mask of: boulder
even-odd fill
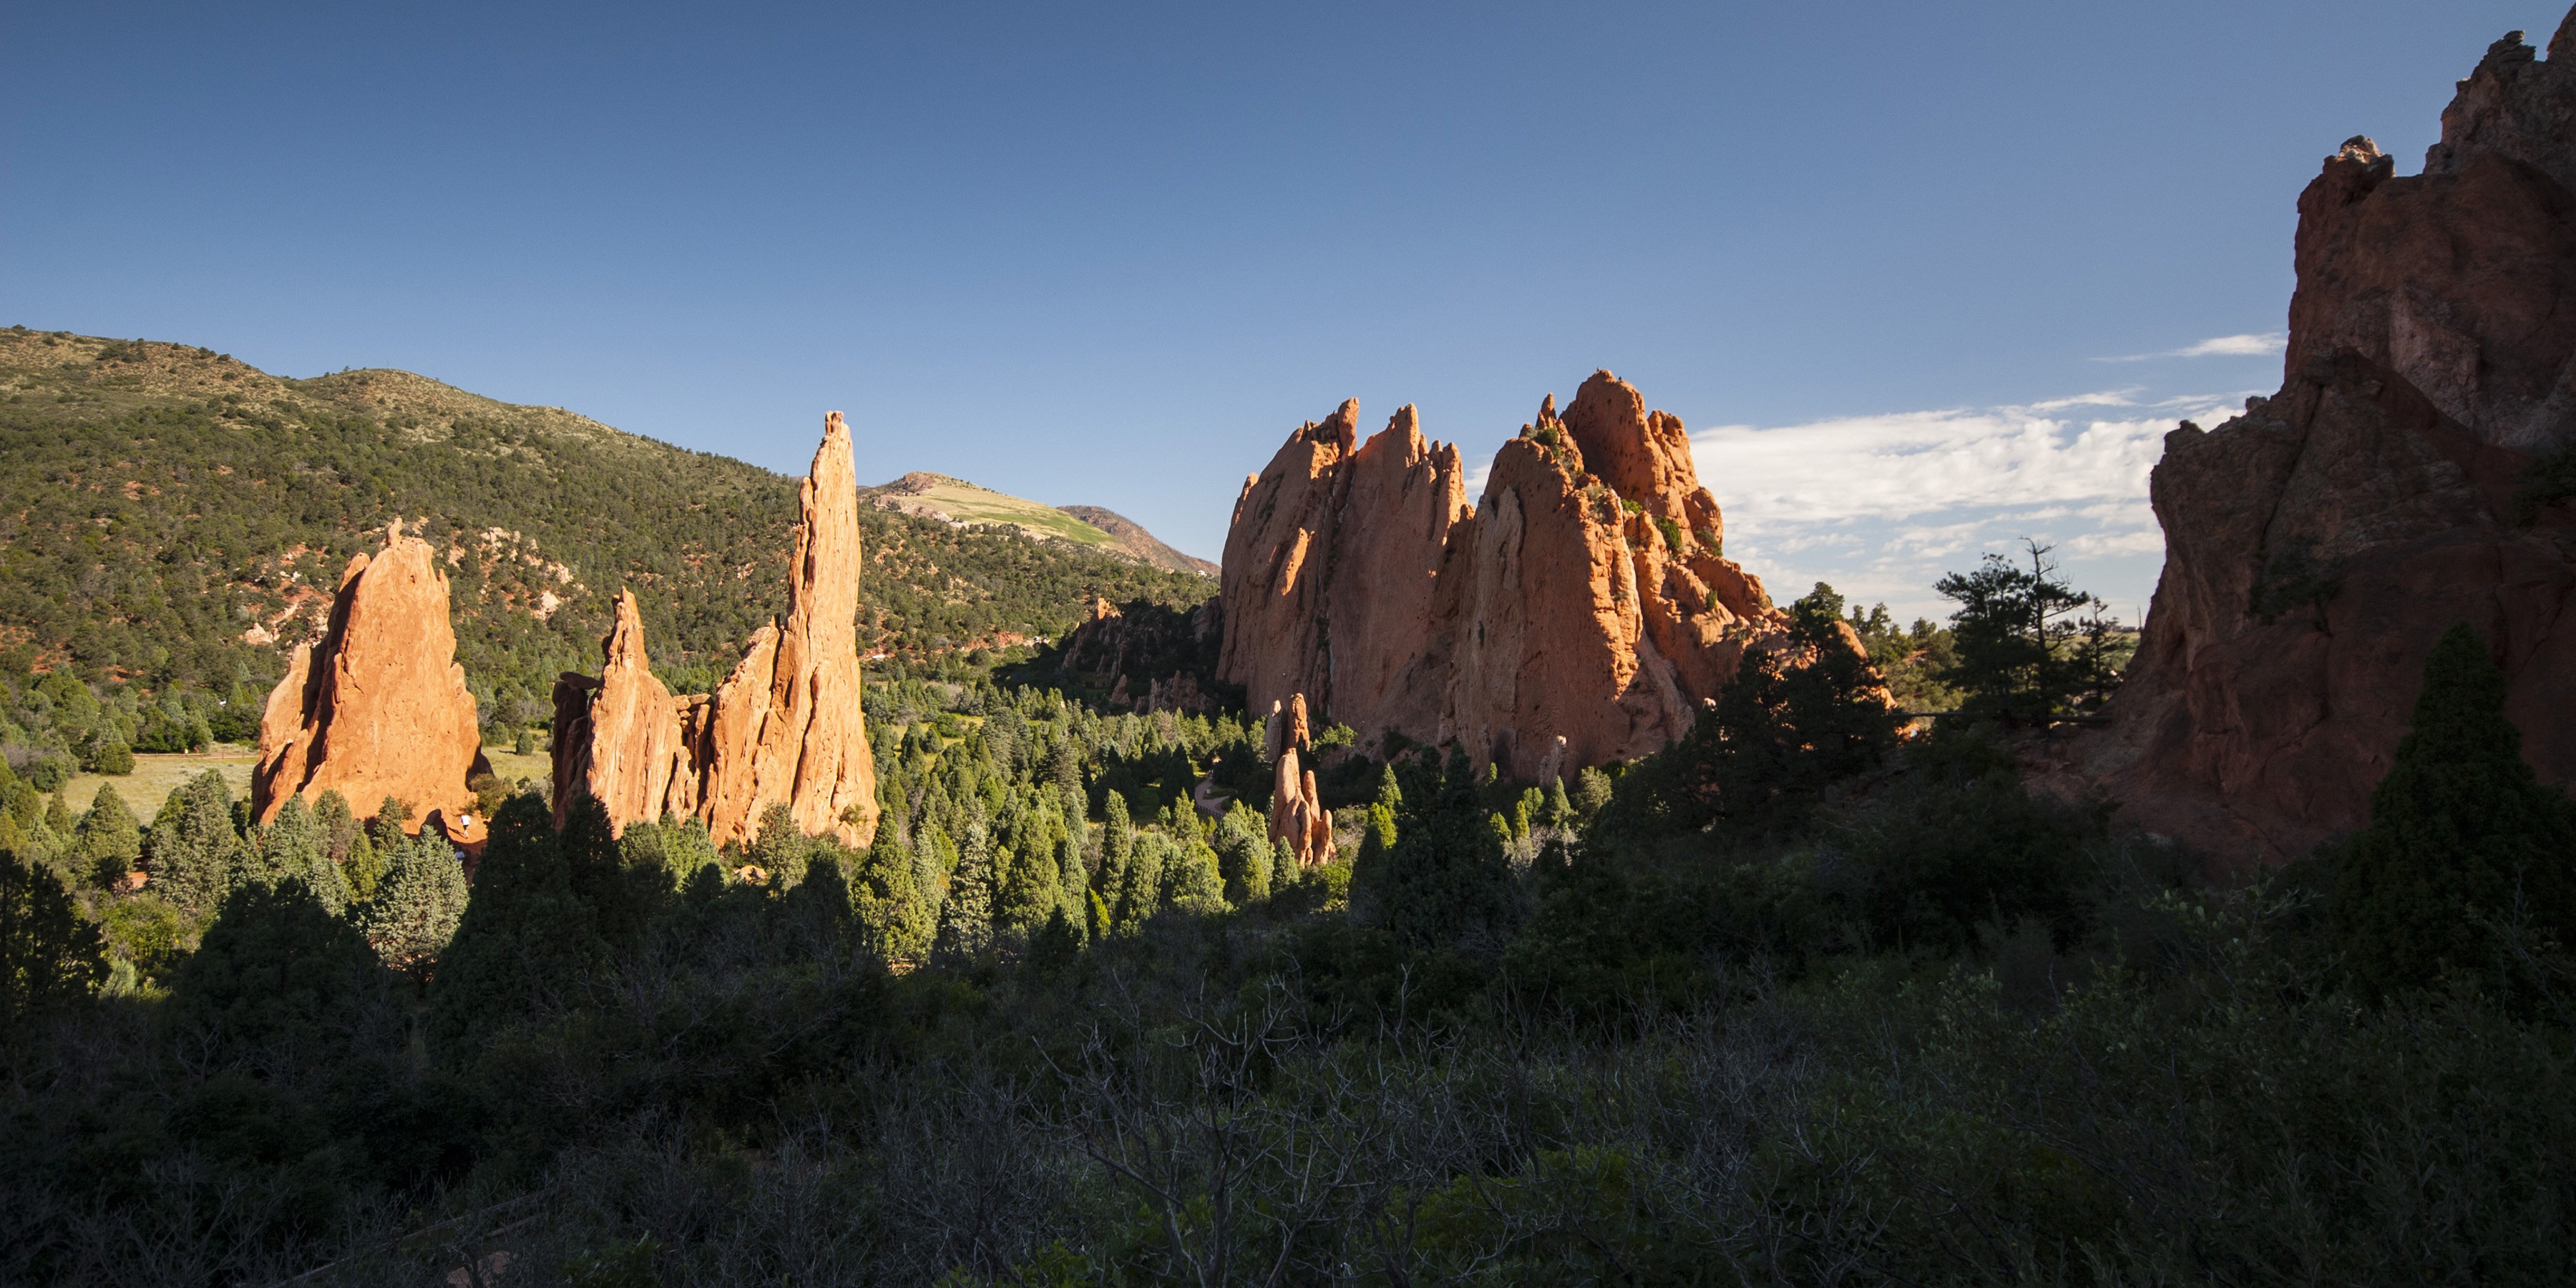
[[[481,754],[477,707],[455,655],[448,581],[429,543],[403,534],[399,518],[389,525],[384,550],[352,557],[341,579],[322,639],[298,645],[264,709],[251,788],[254,817],[268,823],[290,797],[316,798],[325,790],[338,790],[356,810],[371,811],[388,795],[411,806],[410,829],[416,832],[434,813],[446,820],[471,820],[477,800],[466,782],[488,768]],[[472,830],[474,823],[458,821],[450,828]]]
[[[1317,720],[1349,724],[1372,749],[1391,733],[1421,744],[1461,743],[1479,768],[1499,761],[1514,778],[1533,779],[1652,752],[1679,735],[1731,676],[1748,646],[1779,639],[1787,618],[1771,606],[1759,581],[1722,557],[1722,516],[1697,480],[1682,422],[1647,406],[1635,389],[1604,370],[1586,381],[1561,419],[1552,396],[1496,457],[1481,499],[1469,505],[1458,450],[1423,437],[1415,408],[1403,407],[1382,431],[1355,449],[1356,402],[1298,430],[1239,497],[1223,563],[1224,638],[1217,678],[1243,687],[1254,711],[1303,695]]]
[[[2211,431],[2186,423],[2168,436],[2150,488],[2168,555],[2112,730],[2077,749],[2081,776],[2113,793],[2130,823],[2196,842],[2227,866],[2284,860],[2367,823],[2369,797],[2406,729],[2428,649],[2455,622],[2480,629],[2510,680],[2508,713],[2524,731],[2524,752],[2545,782],[2576,782],[2576,619],[2576,524],[2562,503],[2519,514],[2518,493],[2536,458],[2576,444],[2576,270],[2576,70],[2569,15],[2544,62],[2515,34],[2495,43],[2451,104],[2422,174],[2405,178],[2368,138],[2349,139],[2301,194],[2283,388]]]

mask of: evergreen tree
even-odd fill
[[[667,901],[675,884],[666,864],[658,858],[631,863],[603,804],[584,792],[567,812],[559,842],[573,892],[588,908],[601,938],[614,949],[630,950],[642,944],[650,920]],[[800,877],[807,846],[790,819],[783,832],[796,840],[796,867]],[[784,806],[775,806],[772,814],[785,814]]]
[[[250,850],[251,860],[236,877],[236,883],[247,880],[276,881],[289,878],[301,880],[316,899],[337,916],[349,907],[351,893],[343,870],[328,857],[328,836],[317,817],[299,797],[289,797],[270,824],[257,830]]]
[[[508,800],[494,818],[471,897],[433,976],[430,993],[432,1030],[452,1059],[470,1054],[480,1036],[495,1031],[578,983],[607,956],[588,907],[575,893],[547,805],[531,793]]]
[[[360,831],[358,823],[353,816],[346,798],[337,789],[327,789],[317,798],[314,808],[314,817],[325,838],[325,852],[336,863],[347,865],[351,848]]]
[[[856,880],[851,883],[851,898],[861,932],[875,952],[889,961],[921,961],[930,953],[938,925],[919,878],[921,865],[897,838],[881,837],[878,844],[858,857]]]
[[[1215,915],[1228,911],[1222,872],[1217,853],[1204,840],[1193,840],[1166,858],[1161,902],[1165,906],[1196,915]]]
[[[89,810],[82,816],[75,833],[78,854],[89,866],[99,886],[111,888],[122,882],[142,855],[143,837],[138,821],[111,784],[101,784]]]
[[[468,889],[461,863],[446,839],[426,831],[423,836],[396,843],[374,897],[359,907],[355,921],[385,964],[411,977],[417,987],[425,984],[431,968],[453,938],[468,904]]]
[[[988,854],[989,844],[985,826],[975,822],[968,827],[941,911],[933,951],[934,962],[957,967],[974,961],[992,948],[995,898]]]
[[[378,849],[371,835],[365,829],[354,832],[343,867],[345,881],[353,900],[364,901],[373,898],[378,891],[386,868],[386,858]]]
[[[164,897],[194,916],[214,912],[230,887],[235,869],[242,864],[248,852],[234,826],[231,792],[218,771],[210,770],[189,780],[168,798],[146,838],[143,858],[151,872],[153,884]]]
[[[81,997],[107,977],[108,966],[98,928],[82,917],[62,883],[50,872],[12,852],[0,851],[0,1033],[12,1032],[28,1017]]]
[[[327,1061],[347,1050],[380,995],[378,962],[357,929],[324,908],[298,880],[247,883],[229,892],[199,948],[179,966],[171,1000],[172,1021],[202,1033],[222,1059],[264,1055],[263,1064],[280,1071]]]
[[[1354,872],[1353,900],[1367,918],[1416,945],[1498,951],[1518,921],[1518,897],[1507,855],[1508,830],[1484,806],[1477,781],[1462,751],[1452,750],[1437,790],[1404,816],[1397,839],[1382,860]]]
[[[2558,953],[2576,947],[2576,810],[2563,792],[2542,786],[2520,753],[2521,731],[2504,716],[2506,680],[2477,631],[2461,623],[2442,636],[2428,656],[2410,730],[2372,798],[2371,824],[2348,844],[2330,909],[2348,973],[2365,997],[2376,998],[2460,976],[2510,994],[2524,975],[2498,931],[2511,927],[2529,947]]]
[[[792,807],[782,801],[767,806],[761,814],[757,831],[745,854],[747,860],[767,872],[773,888],[786,888],[801,880],[811,843],[794,817]]]
[[[2042,723],[2054,717],[2097,706],[2117,684],[2117,667],[2125,660],[2116,623],[2104,616],[2104,602],[2059,580],[2050,547],[2026,540],[2027,568],[1990,553],[1975,572],[1948,574],[1935,585],[1937,592],[1961,605],[1951,617],[1957,664],[1945,679],[1968,692],[1961,709],[1996,718],[2007,724]]]
[[[1225,897],[1239,907],[1268,898],[1271,889],[1274,849],[1263,816],[1237,801],[1220,822],[1217,848]]]
[[[1134,839],[1127,803],[1123,794],[1114,790],[1107,793],[1103,811],[1104,817],[1099,868],[1093,880],[1091,900],[1095,935],[1112,934],[1117,926],[1116,910],[1123,894],[1128,890],[1133,859]]]
[[[825,842],[811,847],[802,861],[803,871],[799,882],[784,891],[777,902],[781,918],[791,931],[803,956],[842,961],[860,941],[860,927],[853,910],[853,892],[842,873],[843,858],[859,859]]]

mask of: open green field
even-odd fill
[[[66,804],[75,814],[88,808],[101,784],[113,783],[130,810],[148,823],[170,792],[186,780],[213,768],[221,773],[237,799],[248,794],[252,767],[256,758],[253,748],[232,744],[216,744],[204,752],[187,754],[136,754],[133,774],[113,777],[86,773],[75,775],[62,790]]]

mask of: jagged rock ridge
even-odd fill
[[[399,519],[389,526],[383,551],[353,556],[343,572],[321,640],[297,645],[264,708],[252,785],[253,813],[264,824],[291,798],[338,790],[357,810],[371,810],[389,796],[411,807],[413,832],[435,817],[453,839],[471,844],[481,836],[468,779],[484,770],[476,706],[455,655],[448,580],[428,542],[403,534]]]
[[[1302,694],[1320,718],[1350,724],[1370,747],[1391,732],[1420,743],[1461,743],[1479,766],[1500,761],[1514,777],[1539,780],[1654,751],[1682,733],[1755,643],[1780,643],[1785,620],[1755,578],[1722,556],[1723,521],[1713,497],[1698,483],[1682,424],[1605,370],[1586,380],[1561,418],[1550,395],[1536,418],[1498,452],[1481,499],[1470,507],[1457,448],[1425,439],[1414,407],[1402,407],[1380,434],[1356,444],[1357,402],[1296,430],[1263,472],[1248,478],[1236,506],[1223,561],[1224,638],[1219,678],[1244,686],[1254,711]]]
[[[2114,791],[2135,823],[2197,841],[2231,861],[2290,857],[2367,821],[2368,800],[2407,725],[2425,655],[2446,628],[2465,620],[2485,634],[2511,681],[2508,712],[2525,733],[2524,752],[2546,782],[2576,781],[2576,620],[2576,528],[2564,505],[2541,505],[2526,525],[2516,494],[2537,455],[2568,450],[2576,434],[2576,182],[2576,13],[2568,15],[2541,61],[2517,32],[2494,44],[2450,105],[2422,175],[2405,178],[2368,138],[2349,140],[2302,193],[2283,388],[2212,431],[2186,425],[2169,435],[2151,489],[2169,552],[2113,735],[2084,750],[2084,773]]]
[[[672,695],[650,671],[640,610],[631,592],[621,592],[598,678],[568,673],[556,684],[553,766],[557,823],[583,793],[601,800],[616,828],[669,815],[700,818],[719,845],[753,840],[768,807],[783,803],[806,835],[831,834],[852,847],[871,843],[878,819],[873,762],[861,709],[861,673],[854,622],[861,565],[852,443],[843,416],[834,411],[800,493],[801,516],[790,571],[788,612],[753,634],[744,658],[712,695]]]

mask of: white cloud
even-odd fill
[[[1949,608],[1929,590],[1943,572],[1970,567],[1986,551],[2007,549],[2025,535],[2056,546],[2076,584],[2110,597],[2117,612],[2132,616],[2152,585],[2163,539],[2147,501],[2148,473],[2161,454],[2162,438],[2184,417],[2215,425],[2243,395],[2198,395],[2137,404],[2130,389],[2048,400],[2020,407],[1948,409],[1841,418],[1783,427],[1724,426],[1692,434],[1695,467],[1725,512],[1727,554],[1763,577],[1784,602],[1820,579],[1863,603],[1884,600],[1902,615],[1944,616]],[[2118,419],[2060,415],[2076,408],[2134,409],[2143,414]]]
[[[2151,353],[2098,358],[2092,360],[2104,362],[2135,362],[2166,358],[2227,357],[2258,357],[2278,355],[2286,349],[2287,332],[2268,332],[2213,337],[2178,349]]]

